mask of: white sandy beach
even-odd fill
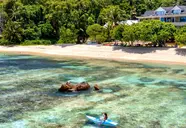
[[[31,54],[35,55],[62,56],[84,58],[106,59],[107,59],[123,61],[127,60],[130,61],[143,61],[163,63],[168,63],[186,64],[186,48],[149,48],[129,47],[125,47],[113,46],[89,45],[77,45],[57,46],[52,45],[50,46],[14,46],[12,47],[0,46],[0,52],[8,52],[20,54]]]

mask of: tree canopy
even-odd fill
[[[176,42],[180,43],[185,45],[186,43],[186,37],[185,39],[186,35],[186,26],[183,27],[177,30],[175,34],[175,38]]]
[[[53,42],[64,43],[82,43],[86,41],[90,35],[92,38],[94,34],[90,34],[90,29],[93,24],[93,28],[97,26],[98,28],[107,24],[108,28],[100,28],[104,30],[96,36],[96,41],[98,38],[100,42],[105,41],[105,40],[110,41],[113,39],[121,39],[126,41],[130,39],[136,39],[150,40],[154,42],[162,42],[169,38],[172,33],[173,26],[168,25],[162,26],[162,24],[154,22],[156,24],[154,28],[161,31],[156,32],[152,35],[148,35],[148,33],[152,33],[151,26],[153,24],[147,23],[142,25],[148,30],[143,32],[140,36],[134,33],[133,32],[133,28],[125,26],[124,27],[127,31],[121,31],[122,27],[116,27],[119,22],[127,19],[131,19],[142,14],[147,10],[155,9],[160,6],[173,6],[179,4],[186,4],[183,0],[6,0],[3,4],[3,13],[4,23],[3,39],[8,41],[12,43],[19,44],[27,40],[56,40]],[[117,30],[118,34],[113,34],[115,28],[119,29]],[[143,29],[140,25],[136,25],[135,29],[139,28]],[[166,28],[162,30],[162,27],[166,27]],[[136,35],[140,37],[137,38]],[[101,25],[98,27],[97,25]],[[128,36],[126,33],[128,32]]]
[[[137,24],[129,25],[120,25],[114,28],[112,34],[114,37],[114,39],[126,42],[130,42],[132,46],[133,44],[133,42],[136,41],[140,40],[143,41],[151,42],[155,45],[154,46],[158,45],[161,46],[165,44],[165,42],[174,38],[174,35],[176,31],[176,27],[172,24],[171,23],[167,23],[156,20],[152,20],[150,21],[144,21]],[[181,31],[183,29],[182,27]]]

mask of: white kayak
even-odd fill
[[[92,122],[93,122],[98,125],[108,126],[112,127],[116,127],[118,123],[114,122],[113,121],[108,119],[103,122],[103,121],[98,118],[93,117],[91,116],[87,116],[86,114],[87,119]]]

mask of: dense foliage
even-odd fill
[[[90,37],[90,39],[96,41],[96,42],[100,42],[100,43],[105,41],[107,37],[106,38],[105,32],[106,34],[106,29],[102,26],[98,24],[94,24],[89,26],[88,27],[86,33],[87,31],[87,33]]]
[[[185,5],[184,0],[6,0],[4,3],[4,12],[2,12],[4,19],[4,25],[3,38],[0,42],[5,42],[5,44],[19,44],[22,42],[30,44],[31,43],[37,44],[38,40],[43,40],[38,43],[39,44],[47,40],[52,40],[52,43],[84,43],[89,37],[99,42],[109,41],[114,40],[119,40],[132,42],[136,40],[152,41],[154,43],[159,43],[171,38],[175,29],[171,24],[165,24],[155,21],[149,23],[145,22],[132,26],[125,26],[121,25],[117,26],[119,22],[128,19],[135,19],[135,16],[141,15],[147,10],[155,9],[160,6],[172,6],[178,4]],[[177,36],[176,39],[180,40],[181,36]],[[152,26],[154,29],[151,29]],[[106,27],[104,26],[106,23]],[[152,31],[155,29],[156,31]]]
[[[186,45],[186,26],[183,27],[177,30],[177,32],[175,34],[175,39],[177,43],[178,41],[178,43]]]
[[[133,44],[133,42],[136,41],[140,40],[146,42],[151,42],[155,45],[154,46],[158,45],[161,46],[165,44],[165,42],[170,40],[174,38],[174,33],[176,32],[176,28],[173,24],[169,23],[165,23],[157,20],[153,20],[151,21],[144,21],[137,24],[134,24],[130,26],[128,25],[119,25],[113,29],[113,33],[112,34],[114,39],[126,42],[130,42],[132,46]]]

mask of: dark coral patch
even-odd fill
[[[184,69],[173,69],[172,72],[174,74],[178,74],[184,72]]]

